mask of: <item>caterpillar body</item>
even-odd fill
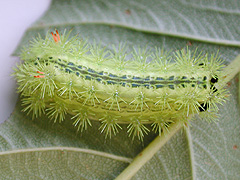
[[[18,89],[22,97],[23,111],[33,112],[33,117],[38,117],[45,112],[51,119],[63,121],[67,112],[72,115],[73,123],[78,129],[82,131],[92,124],[90,120],[97,120],[102,122],[100,130],[110,137],[118,133],[121,128],[120,124],[128,124],[128,134],[134,138],[136,135],[140,140],[150,131],[144,124],[151,124],[152,130],[160,134],[166,131],[169,125],[178,121],[187,122],[190,115],[212,112],[218,112],[217,104],[221,104],[226,98],[227,94],[226,90],[217,88],[215,84],[220,81],[222,76],[223,62],[217,55],[199,54],[191,51],[186,48],[182,50],[174,52],[171,56],[163,51],[156,48],[154,52],[146,49],[134,49],[129,55],[123,45],[119,45],[114,51],[108,51],[96,44],[90,45],[76,36],[69,39],[69,33],[64,32],[62,36],[56,30],[56,34],[52,33],[44,38],[39,37],[34,39],[27,48],[23,49],[20,58],[25,61],[17,67],[14,74],[17,80],[18,85]],[[126,60],[126,56],[130,56],[132,60]]]

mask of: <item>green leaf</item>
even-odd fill
[[[239,29],[238,23],[234,23],[239,21],[238,11],[239,4],[233,0],[219,2],[211,1],[203,1],[199,2],[195,0],[191,1],[187,0],[181,1],[176,0],[168,1],[164,1],[152,0],[148,1],[140,0],[123,0],[119,1],[105,0],[76,1],[69,1],[61,0],[59,1],[53,1],[51,8],[43,17],[34,24],[34,27],[67,25],[92,24],[105,24],[118,26],[143,32],[159,34],[191,39],[220,44],[226,44],[240,46],[240,41],[239,32],[235,30]]]
[[[131,160],[131,159],[124,158],[105,153],[103,153],[96,151],[77,148],[40,148],[36,149],[29,149],[19,150],[3,153],[0,154],[0,169],[1,177],[4,177],[4,179],[24,179],[22,178],[31,179],[97,179],[95,178],[104,179],[111,179],[115,177]],[[10,170],[9,167],[13,169],[13,171]]]
[[[240,52],[240,40],[238,23],[239,19],[237,2],[233,0],[219,1],[186,1],[128,0],[115,1],[107,0],[84,0],[60,1],[54,0],[46,14],[28,29],[15,52],[18,56],[22,47],[27,45],[29,41],[39,33],[44,37],[48,30],[53,30],[57,28],[61,33],[65,29],[72,30],[71,35],[79,34],[83,39],[87,39],[91,42],[100,43],[111,50],[113,44],[118,45],[121,41],[130,46],[153,47],[162,47],[166,50],[174,50],[184,48],[188,44],[190,49],[197,48],[202,51],[211,53],[219,50],[219,55],[229,64]],[[0,126],[0,172],[1,176],[5,179],[94,179],[113,179],[125,169],[130,161],[148,145],[157,134],[151,133],[145,137],[143,142],[136,140],[132,141],[126,133],[126,126],[115,136],[106,140],[104,135],[99,132],[100,122],[91,122],[92,126],[85,132],[78,134],[72,124],[73,123],[69,117],[62,123],[54,123],[44,116],[39,119],[31,120],[31,117],[22,112],[22,108],[19,100],[10,118]],[[231,93],[230,100],[220,107],[220,119],[215,123],[208,123],[196,117],[188,128],[182,128],[169,140],[157,152],[136,174],[132,179],[237,179],[240,175],[240,128],[239,121],[240,117],[238,99],[237,77],[228,84]]]

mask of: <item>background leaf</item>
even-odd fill
[[[210,1],[182,0],[163,1],[151,0],[147,1],[143,0],[120,0],[122,1],[104,0],[76,1],[67,1],[61,0],[59,1],[53,1],[50,11],[47,12],[44,17],[37,21],[34,26],[38,27],[45,26],[58,26],[64,24],[70,25],[83,24],[105,24],[114,25],[136,30],[143,32],[161,34],[184,38],[206,41],[214,43],[225,43],[239,46],[240,41],[239,32],[238,16],[240,5],[238,2],[233,0],[229,1]]]
[[[30,150],[28,149],[18,151],[14,151],[9,153],[2,153],[0,158],[1,176],[5,179],[23,179],[24,177],[27,179],[97,179],[95,178],[104,179],[112,179],[118,174],[121,169],[124,169],[129,161],[129,159],[109,155],[105,153],[101,153],[96,151],[72,148],[42,148]],[[8,168],[11,167],[12,171]]]
[[[143,0],[120,1],[106,0],[59,1],[55,0],[45,15],[28,29],[15,52],[17,56],[22,47],[27,45],[29,41],[39,33],[44,37],[47,31],[57,28],[61,33],[65,29],[73,29],[72,35],[78,34],[83,38],[100,43],[110,49],[112,44],[117,45],[121,42],[125,42],[130,46],[164,47],[165,50],[174,50],[183,48],[189,45],[192,50],[198,47],[199,50],[212,53],[218,50],[221,57],[226,60],[226,64],[230,63],[240,52],[239,23],[239,3],[235,1],[200,1],[188,0],[184,1],[176,0],[171,1]],[[78,149],[83,148],[118,156],[124,159],[132,159],[153,140],[156,135],[152,133],[141,142],[136,140],[132,141],[125,132],[126,126],[115,138],[105,140],[104,135],[99,135],[100,122],[93,122],[93,127],[82,134],[77,134],[69,117],[61,124],[55,124],[45,117],[33,120],[22,111],[19,101],[12,116],[0,126],[0,147],[3,152],[0,156],[0,173],[9,178],[19,177],[21,179],[31,178],[33,173],[37,175],[33,178],[49,177],[49,179],[61,177],[69,178],[74,175],[80,179],[113,179],[128,165],[128,161],[123,162],[112,158],[100,157],[91,153],[84,157],[82,152],[66,151],[66,156],[61,154],[60,147],[74,147]],[[240,175],[240,122],[239,105],[237,101],[237,90],[238,79],[234,78],[228,85],[232,95],[227,103],[220,107],[220,120],[214,124],[201,121],[197,116],[188,129],[182,129],[146,164],[140,170],[134,178],[139,179],[237,179]],[[45,164],[40,159],[52,159],[51,163],[48,163],[49,168],[44,168]],[[98,162],[95,166],[94,161],[88,163],[87,158],[93,158]],[[47,147],[54,147],[58,149],[45,151]],[[86,168],[93,165],[94,167],[87,172]],[[21,148],[21,152],[10,151]],[[74,173],[68,174],[72,168]],[[56,161],[56,157],[62,160]],[[87,162],[83,165],[79,162]],[[36,167],[39,173],[35,173]],[[31,151],[26,150],[31,147]]]

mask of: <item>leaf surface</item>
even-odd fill
[[[47,31],[57,28],[61,33],[65,29],[72,30],[72,35],[79,34],[83,39],[87,39],[91,42],[96,41],[111,50],[113,44],[117,45],[121,42],[125,42],[128,46],[141,47],[162,47],[166,50],[174,50],[184,48],[187,44],[191,50],[197,48],[202,51],[212,53],[219,50],[219,55],[229,64],[240,52],[239,22],[239,3],[233,0],[221,1],[205,1],[183,0],[163,1],[151,0],[147,1],[127,0],[116,1],[106,0],[59,1],[55,0],[46,14],[28,29],[15,52],[18,56],[22,47],[27,45],[29,41],[39,33],[44,37]],[[9,179],[18,177],[20,179],[43,179],[47,178],[54,179],[113,179],[125,169],[130,161],[152,141],[156,135],[152,133],[145,137],[143,142],[136,140],[132,141],[126,133],[126,126],[123,126],[123,130],[115,137],[106,140],[99,130],[100,122],[92,122],[93,126],[83,133],[76,133],[76,129],[72,125],[73,121],[69,117],[61,124],[51,122],[45,115],[39,119],[32,120],[30,116],[23,112],[19,100],[14,111],[9,119],[0,125],[0,148],[2,152],[0,156],[0,173]],[[133,179],[237,179],[240,175],[240,144],[239,105],[237,101],[237,77],[228,86],[231,93],[230,100],[220,107],[220,119],[215,123],[208,123],[196,117],[188,128],[179,131],[155,154],[153,158],[140,169]],[[107,153],[102,156],[102,152]]]

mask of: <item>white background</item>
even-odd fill
[[[44,14],[44,13],[48,8],[52,0],[0,0],[0,123],[8,119],[14,108],[17,99],[16,88],[16,84],[14,79],[10,76],[13,71],[12,69],[19,60],[19,57],[12,57],[11,55],[23,36],[25,30],[35,21]]]

